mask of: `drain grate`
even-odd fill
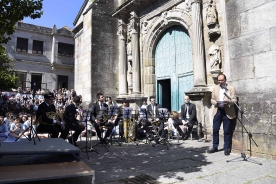
[[[133,177],[129,178],[126,178],[119,181],[120,183],[127,184],[142,184],[140,183],[147,184],[156,184],[158,183],[155,178],[152,177],[147,175],[140,175],[138,176]]]

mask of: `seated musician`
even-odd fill
[[[177,129],[179,133],[182,137],[183,140],[187,140],[190,135],[190,134],[192,131],[193,126],[197,120],[196,115],[196,107],[194,104],[190,103],[190,99],[189,96],[185,96],[184,98],[185,104],[184,103],[181,107],[181,121],[175,121],[173,125]],[[183,132],[179,126],[179,125],[183,125],[189,128],[186,134],[184,133]]]
[[[73,103],[69,105],[65,108],[65,110],[63,114],[63,119],[65,123],[65,126],[72,130],[74,130],[74,134],[72,135],[73,139],[73,143],[72,140],[72,139],[70,136],[68,139],[70,143],[76,146],[78,146],[78,144],[76,142],[79,136],[84,129],[85,128],[83,124],[76,119],[76,113],[77,115],[76,107],[77,109],[82,102],[80,97],[78,96],[74,96],[73,99]]]
[[[159,136],[162,136],[162,134],[164,130],[164,121],[163,117],[162,119],[157,118],[159,114],[159,113],[158,109],[163,107],[159,104],[156,104],[155,99],[152,95],[150,98],[150,103],[147,107],[147,110],[149,114],[150,119],[151,117],[151,122],[155,122],[159,121],[160,123],[158,127],[158,132]],[[158,142],[157,139],[156,142]]]
[[[100,117],[100,119],[99,120],[99,116],[101,113],[102,115],[104,110],[108,110],[108,106],[105,102],[105,99],[103,94],[102,93],[98,93],[97,96],[97,100],[92,106],[92,110],[91,114],[92,122],[95,128],[97,135],[102,143],[107,143],[107,139],[110,135],[114,126],[114,123],[105,119],[106,118]],[[105,126],[107,129],[107,131],[104,137],[105,138],[102,138],[101,133],[100,127],[102,126]]]
[[[53,119],[49,118],[47,114],[52,113],[56,113],[56,109],[54,105],[53,106],[54,98],[54,94],[50,92],[45,92],[44,97],[44,102],[39,105],[36,114],[37,125],[38,123],[37,131],[40,132],[47,133],[51,134],[51,138],[59,138],[58,137],[65,139],[67,138],[69,132],[69,128],[64,125],[59,116],[55,116],[57,117],[57,119]],[[60,131],[61,132],[60,136],[59,136]]]

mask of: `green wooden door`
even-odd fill
[[[156,92],[157,102],[161,104],[164,107],[169,109],[178,111],[184,102],[184,93],[192,89],[193,87],[193,74],[192,53],[192,49],[191,40],[187,32],[183,27],[179,26],[174,26],[167,29],[161,37],[156,47],[155,56],[155,63],[156,85]],[[164,88],[164,80],[170,80],[170,88]],[[163,100],[166,98],[170,98],[170,100]],[[163,105],[162,102],[166,102]]]

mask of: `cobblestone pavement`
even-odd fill
[[[96,184],[132,184],[137,183],[141,184],[152,183],[193,183],[209,183],[254,183],[276,183],[276,161],[250,157],[247,162],[238,154],[231,153],[231,156],[225,156],[223,150],[210,155],[206,152],[211,146],[211,142],[199,142],[196,140],[190,140],[182,141],[172,140],[168,150],[166,146],[159,144],[154,147],[148,144],[142,143],[138,145],[131,143],[125,143],[120,146],[115,142],[108,150],[100,145],[94,147],[98,153],[88,151],[88,154],[84,148],[81,154],[81,160],[90,166],[96,173]],[[28,164],[29,156],[3,157],[0,164],[9,165]],[[81,140],[79,148],[85,147],[85,142]],[[92,144],[96,144],[97,140],[92,140]],[[83,183],[81,181],[77,183]]]
[[[244,161],[239,154],[232,154],[226,157],[223,150],[210,155],[206,151],[212,146],[211,142],[199,142],[196,140],[189,140],[177,142],[177,139],[170,142],[172,144],[167,151],[166,146],[159,144],[153,147],[151,145],[142,143],[138,145],[132,143],[124,144],[120,146],[116,143],[108,149],[108,153],[104,147],[99,146],[95,147],[99,154],[93,152],[88,154],[91,158],[87,160],[86,152],[82,153],[82,160],[87,163],[90,167],[96,171],[96,184],[107,183],[111,184],[132,183],[209,183],[266,183],[276,183],[276,161],[257,158],[249,158],[248,161]]]

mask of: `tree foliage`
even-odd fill
[[[15,75],[14,66],[13,68],[12,60],[4,54],[5,52],[3,48],[0,48],[0,90],[8,90],[16,87],[16,82],[17,78]]]
[[[17,22],[24,19],[24,17],[30,17],[33,19],[40,18],[43,13],[42,8],[42,4],[43,0],[1,0],[0,3],[0,9],[1,7],[0,16],[0,44],[7,43],[9,39],[8,35],[10,35],[14,33],[15,27],[16,22]]]
[[[0,0],[0,9],[1,7],[0,14],[0,90],[8,90],[16,87],[16,82],[17,78],[15,75],[14,67],[10,58],[6,55],[5,48],[1,45],[7,43],[10,39],[9,35],[13,34],[15,30],[15,24],[19,21],[24,19],[24,17],[30,17],[33,19],[40,18],[43,13],[42,8],[42,4],[43,0]]]

